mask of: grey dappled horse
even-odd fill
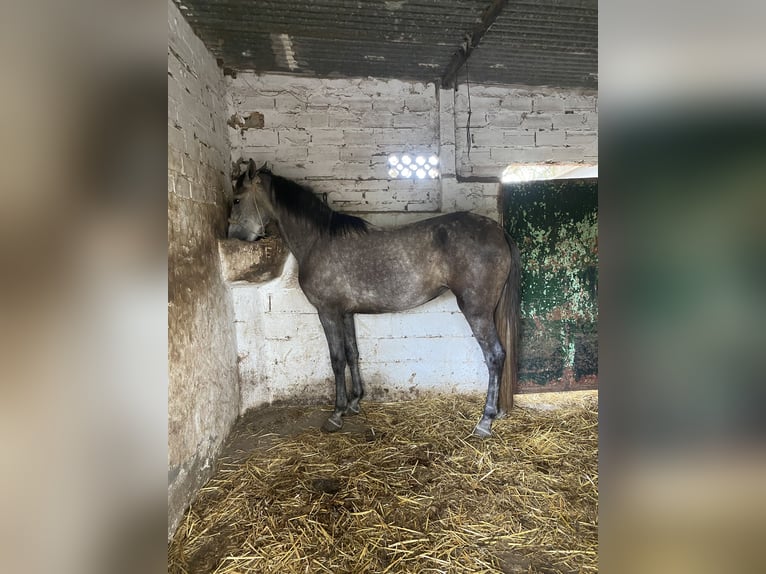
[[[490,437],[492,420],[503,412],[497,407],[500,390],[502,410],[510,408],[517,375],[520,264],[518,248],[498,224],[486,217],[464,212],[447,214],[392,229],[378,228],[360,218],[332,210],[307,188],[264,169],[257,170],[252,159],[248,167],[236,180],[229,236],[247,239],[263,234],[263,229],[272,217],[277,220],[283,238],[298,262],[300,286],[308,299],[316,308],[328,342],[336,389],[335,410],[322,428],[330,433],[342,429],[342,415],[358,413],[364,389],[359,369],[354,317],[355,313],[384,313],[406,310],[428,302],[450,289],[482,350],[489,372],[488,390],[483,415],[473,431],[477,436]],[[345,370],[348,363],[353,384],[351,394],[347,398]]]

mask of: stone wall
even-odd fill
[[[216,240],[224,236],[229,190],[229,144],[226,123],[226,93],[223,77],[210,53],[194,34],[173,3],[168,1],[168,349],[169,357],[168,425],[168,537],[172,535],[186,507],[198,489],[211,474],[213,461],[238,413],[239,397],[235,334],[232,324],[234,314],[229,292],[222,280]]]

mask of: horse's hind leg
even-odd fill
[[[463,298],[458,296],[458,304],[467,320],[477,341],[482,349],[489,373],[487,396],[482,417],[474,429],[474,435],[484,438],[491,436],[491,424],[498,414],[498,404],[499,388],[505,357],[505,352],[501,344],[496,328],[491,308],[478,308]]]
[[[354,318],[354,314],[347,314],[343,316],[345,352],[350,369],[352,382],[352,390],[349,403],[346,410],[346,414],[358,414],[360,410],[359,404],[364,395],[364,388],[360,373],[358,360],[359,356],[356,337]]]
[[[335,432],[341,429],[343,424],[342,417],[347,407],[347,401],[345,379],[345,370],[347,362],[344,339],[344,323],[341,315],[328,314],[320,312],[319,317],[325,333],[329,348],[332,367],[335,379],[335,408],[333,413],[323,425],[322,429],[328,432]]]

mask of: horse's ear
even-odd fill
[[[256,165],[252,157],[249,161],[248,168],[248,177],[250,180],[254,179],[257,171]]]
[[[239,176],[236,177],[234,187],[234,193],[236,194],[243,186],[246,173],[242,172]]]

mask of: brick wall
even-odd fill
[[[358,212],[398,212],[405,213],[434,212],[440,210],[440,186],[438,180],[389,180],[387,160],[390,153],[439,153],[439,112],[435,86],[391,80],[358,79],[317,80],[270,74],[262,75],[240,74],[229,82],[231,98],[228,120],[233,160],[252,158],[259,164],[266,162],[279,174],[311,185],[316,191],[328,193],[328,201],[338,210]]]
[[[455,99],[457,171],[460,176],[498,177],[498,169],[513,163],[573,163],[577,162],[598,163],[598,121],[597,98],[596,94],[546,89],[503,88],[475,85],[469,86],[459,85]],[[468,128],[469,88],[470,92],[470,129]]]
[[[168,341],[169,363],[168,414],[168,537],[172,534],[192,496],[210,475],[214,458],[238,412],[239,397],[235,334],[232,325],[234,313],[229,292],[222,281],[217,251],[217,238],[224,236],[227,211],[226,194],[230,191],[229,172],[230,154],[226,122],[226,93],[223,77],[210,53],[194,34],[173,3],[168,1]]]
[[[471,85],[471,127],[468,131],[468,88],[462,84],[457,91],[439,89],[434,85],[393,80],[357,79],[322,80],[271,74],[241,74],[228,81],[230,95],[228,117],[232,161],[252,157],[259,165],[267,161],[277,173],[312,186],[318,192],[327,192],[330,203],[339,210],[364,214],[375,223],[394,224],[422,218],[437,212],[471,210],[497,219],[498,186],[488,179],[497,179],[508,163],[553,163],[597,162],[597,98],[594,94],[546,89],[507,88]],[[441,160],[442,180],[390,180],[386,161],[389,153],[437,153]],[[463,181],[467,178],[480,178],[484,181]]]

